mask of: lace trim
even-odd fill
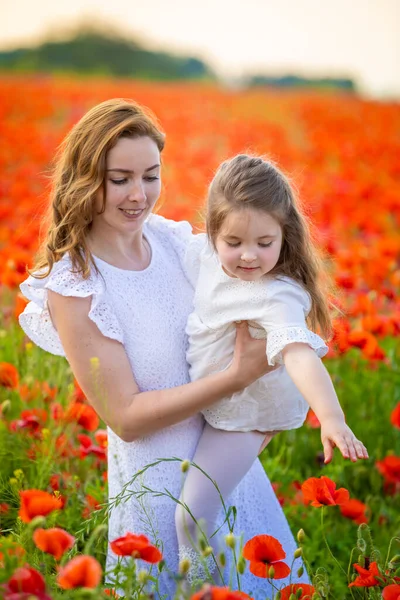
[[[306,343],[314,350],[320,358],[324,356],[328,352],[328,348],[322,338],[313,332],[303,327],[287,327],[268,332],[267,339],[267,356],[269,364],[273,366],[276,364],[283,364],[282,351],[288,344],[297,342]]]
[[[105,297],[105,289],[99,277],[84,280],[77,274],[70,271],[71,266],[69,261],[63,260],[54,267],[52,273],[44,279],[37,279],[31,276],[21,284],[20,288],[23,295],[31,301],[20,316],[19,321],[21,326],[32,341],[45,350],[57,355],[66,356],[57,332],[52,322],[47,303],[48,290],[51,290],[63,296],[69,297],[74,296],[83,298],[93,296],[88,316],[96,325],[103,335],[123,343],[123,333],[117,319]]]
[[[215,569],[215,561],[213,555],[210,555],[206,557],[202,556],[197,550],[187,546],[181,545],[179,548],[179,562],[186,559],[190,560],[190,567],[186,574],[186,578],[189,583],[192,584],[197,581],[201,581],[202,582],[210,580],[210,577]]]

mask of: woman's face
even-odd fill
[[[139,137],[137,138],[120,138],[117,143],[108,153],[106,159],[105,186],[105,210],[101,213],[104,193],[102,188],[97,195],[95,205],[96,213],[93,221],[96,226],[104,225],[123,232],[133,232],[142,228],[143,222],[152,210],[161,193],[160,152],[155,142],[150,137]]]

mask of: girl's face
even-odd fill
[[[268,213],[260,210],[250,209],[234,210],[226,217],[216,240],[216,249],[223,269],[229,276],[248,281],[256,281],[273,269],[278,261],[282,244],[282,228],[276,219]]]
[[[160,166],[160,153],[155,142],[150,137],[141,137],[137,138],[120,138],[116,144],[108,153],[106,159],[105,185],[106,195],[105,209],[103,213],[96,214],[93,220],[96,226],[104,225],[123,232],[132,232],[141,229],[144,221],[153,208],[159,197],[161,189]],[[98,192],[95,204],[96,212],[100,212],[103,202],[103,188]]]

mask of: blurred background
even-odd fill
[[[18,488],[56,490],[69,500],[59,524],[72,533],[81,530],[83,518],[106,498],[106,465],[80,446],[82,436],[97,448],[96,433],[81,426],[64,441],[65,416],[74,404],[72,375],[64,360],[31,346],[17,322],[28,301],[18,291],[45,231],[40,222],[49,202],[49,176],[58,144],[84,113],[98,103],[113,97],[131,98],[153,110],[167,136],[163,159],[162,215],[177,220],[188,220],[199,227],[208,183],[220,162],[244,150],[273,157],[293,181],[326,260],[326,273],[332,274],[342,312],[334,315],[333,334],[326,363],[351,427],[367,446],[371,459],[363,465],[337,459],[330,465],[323,465],[318,419],[310,412],[304,428],[276,436],[261,459],[294,532],[303,527],[307,534],[305,553],[317,578],[312,578],[323,598],[367,599],[367,592],[349,592],[347,576],[355,578],[348,565],[356,560],[365,565],[387,555],[391,538],[400,539],[400,297],[400,0],[113,0],[103,3],[96,0],[0,0],[0,366],[14,374],[12,380],[0,377],[0,585],[8,577],[1,565],[1,553],[9,555],[4,542],[20,539]],[[352,503],[339,511],[333,507],[325,518],[330,546],[339,566],[327,553],[319,510],[304,506],[300,482],[323,474],[349,489]],[[357,540],[357,525],[369,523],[374,536]],[[28,543],[21,564],[38,560]]]
[[[396,0],[337,0],[333,1],[307,0],[172,0],[114,0],[108,3],[100,3],[95,0],[59,0],[53,3],[47,0],[0,2],[0,69],[9,71],[65,73],[76,72],[150,79],[201,79],[219,81],[238,88],[268,84],[281,87],[305,86],[342,88],[374,98],[394,98],[400,96],[400,2]]]

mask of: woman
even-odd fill
[[[151,115],[133,102],[118,99],[104,102],[88,112],[66,137],[60,149],[53,180],[50,224],[42,252],[29,278],[20,288],[31,301],[20,318],[21,325],[34,342],[46,350],[67,357],[75,376],[90,402],[108,426],[109,440],[108,452],[109,498],[117,496],[134,475],[157,458],[177,457],[185,459],[193,455],[204,424],[199,411],[245,387],[268,371],[263,343],[250,338],[246,325],[239,325],[233,363],[224,371],[190,384],[185,356],[187,342],[185,334],[186,320],[192,308],[193,288],[184,271],[183,256],[192,235],[190,224],[170,221],[152,213],[161,190],[161,160],[164,138]],[[266,533],[279,538],[291,562],[295,546],[289,527],[260,463],[256,462],[230,499],[239,511],[235,533],[243,533],[246,540],[259,533]],[[112,540],[129,532],[146,533],[155,541],[160,541],[167,566],[176,573],[178,553],[174,519],[175,502],[165,495],[156,497],[150,492],[140,496],[134,495],[111,510],[108,539]],[[179,497],[183,477],[178,462],[164,462],[147,470],[136,479],[134,493],[144,484],[155,493],[167,489],[175,498]],[[270,587],[263,581],[246,572],[242,582],[249,593],[259,586],[264,598]],[[172,597],[174,582],[163,572],[160,578],[160,593]],[[110,551],[107,566],[111,568],[116,558]]]

